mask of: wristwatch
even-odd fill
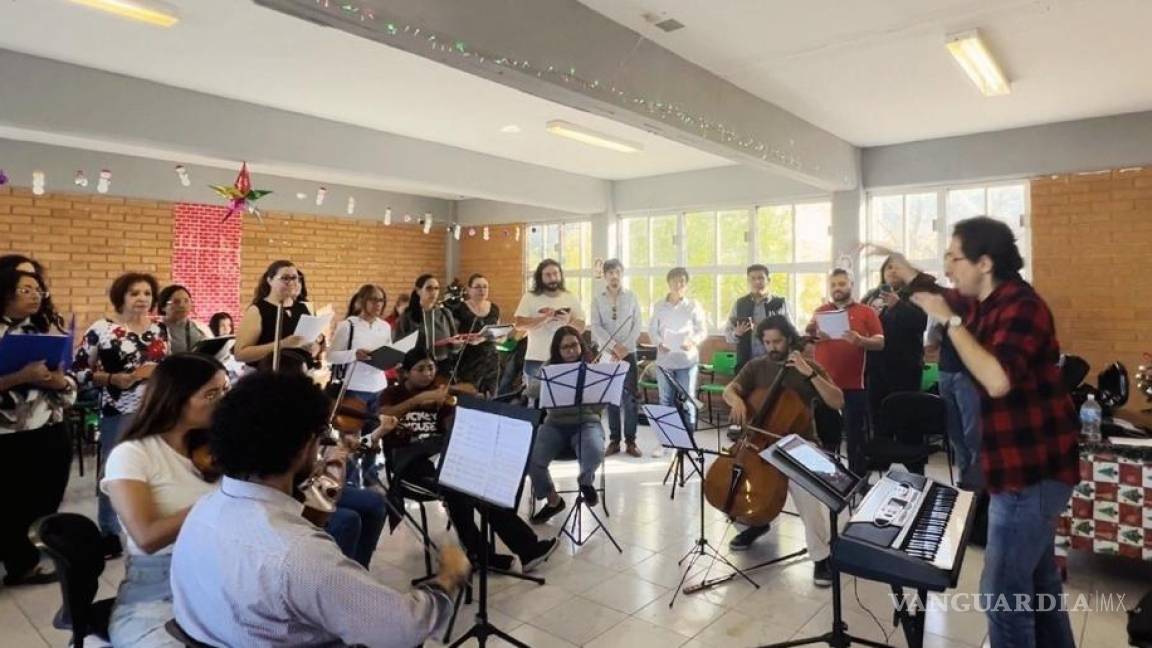
[[[946,322],[948,330],[949,329],[957,328],[963,325],[963,319],[958,315],[953,315]]]

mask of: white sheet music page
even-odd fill
[[[531,423],[520,419],[498,416],[499,430],[490,463],[487,467],[488,479],[482,498],[505,508],[514,508],[516,501],[516,496],[523,480],[524,471],[531,449],[533,428]]]
[[[608,362],[588,365],[585,378],[585,395],[583,400],[584,404],[595,404],[602,403],[616,405],[620,405],[623,395],[624,381],[629,367],[627,363],[621,362]]]
[[[565,363],[561,364],[544,365],[541,369],[540,400],[540,408],[568,407],[576,404],[576,389],[581,363]]]
[[[665,447],[683,449],[695,448],[694,440],[687,430],[678,412],[675,407],[652,404],[645,404],[641,406],[652,427],[656,432],[660,444]]]
[[[490,473],[491,464],[499,436],[500,418],[495,414],[464,408],[457,408],[452,430],[443,460],[439,478],[440,485],[483,499]]]

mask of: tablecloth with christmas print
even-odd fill
[[[1082,446],[1080,458],[1080,482],[1074,489],[1067,509],[1058,522],[1055,541],[1057,561],[1064,570],[1068,549],[1075,549],[1152,561],[1152,456],[1136,449],[1120,449],[1106,444]]]

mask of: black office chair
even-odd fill
[[[818,399],[814,402],[813,415],[815,428],[822,447],[826,450],[839,453],[843,435],[843,417],[839,411],[826,405]]]
[[[921,392],[897,392],[887,397],[881,404],[880,431],[865,444],[864,451],[867,471],[886,471],[892,464],[899,463],[913,473],[922,474],[931,454],[942,450],[948,455],[949,479],[954,484],[951,449],[946,433],[947,419],[944,401],[938,396]]]
[[[1073,355],[1062,355],[1060,361],[1063,381],[1068,391],[1072,392],[1078,388],[1083,382],[1087,376],[1090,370],[1090,366],[1088,362],[1079,356]]]
[[[72,646],[84,646],[84,638],[89,634],[95,634],[104,639],[108,639],[108,624],[115,598],[94,601],[105,564],[101,534],[96,524],[85,516],[73,513],[56,513],[42,518],[32,524],[29,533],[30,540],[53,561],[59,580],[62,596],[62,604],[53,621],[53,626],[58,629],[72,629]]]

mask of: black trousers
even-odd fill
[[[22,575],[37,565],[40,559],[40,552],[30,541],[28,535],[31,524],[40,517],[56,512],[63,498],[70,475],[71,447],[65,425],[61,423],[32,430],[0,435],[0,464],[9,477],[7,482],[16,486],[15,492],[6,499],[6,514],[0,517],[0,556],[9,575]]]

